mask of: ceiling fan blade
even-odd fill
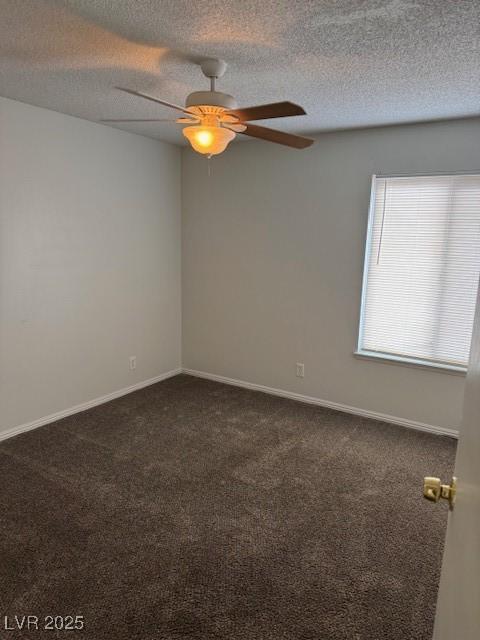
[[[311,146],[315,140],[308,138],[256,125],[248,124],[242,133],[245,135],[284,145],[295,148],[302,149]]]
[[[242,133],[246,130],[247,126],[247,124],[241,123],[223,123],[223,127],[227,128],[237,133]]]
[[[227,111],[226,114],[237,116],[241,122],[248,121],[281,117],[285,117],[302,115],[306,115],[306,113],[302,107],[293,103],[287,101],[268,104],[245,108],[236,109]]]
[[[117,89],[126,93],[149,100],[158,104],[169,107],[190,115],[194,115],[192,112],[181,106],[165,101],[159,99],[144,93],[120,87],[114,87]]]
[[[105,122],[116,123],[127,122],[125,123],[132,122],[176,122],[176,119],[101,119],[100,122]]]
[[[180,117],[176,119],[175,120],[176,123],[183,124],[197,124],[201,121],[199,117],[194,116],[194,114],[191,114],[191,117]]]

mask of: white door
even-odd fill
[[[457,495],[454,509],[449,515],[446,540],[435,623],[434,640],[479,640],[480,636],[480,289],[479,292],[473,334],[469,368],[467,376],[464,410],[456,461],[455,474],[458,479]],[[451,479],[441,479],[446,483]]]

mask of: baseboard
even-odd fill
[[[458,430],[449,429],[363,409],[297,393],[287,391],[201,371],[184,368],[178,368],[111,393],[38,419],[0,432],[0,441],[94,407],[110,401],[174,376],[183,373],[193,376],[266,393],[306,403],[333,409],[343,412],[394,424],[409,428],[455,438],[459,435]]]
[[[83,411],[105,403],[174,376],[182,372],[182,368],[178,368],[121,389],[102,396],[35,420],[9,429],[0,433],[0,441],[4,440],[24,432],[29,431],[58,420]]]
[[[183,368],[182,372],[189,375],[261,392],[287,398],[305,403],[316,405],[336,410],[347,413],[369,418],[417,430],[455,438],[458,438],[459,434],[458,430],[450,429],[372,411],[362,409],[355,407],[297,393],[291,392],[241,380],[226,377],[201,371]]]

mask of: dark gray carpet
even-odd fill
[[[448,480],[454,463],[455,441],[258,393],[180,375],[120,399],[0,443],[0,616],[29,615],[48,616],[84,615],[86,631],[0,631],[0,638],[76,638],[128,640],[198,639],[269,640],[430,640],[446,519],[446,504],[434,505],[421,499],[422,476],[434,473]]]

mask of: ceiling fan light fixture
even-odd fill
[[[228,129],[218,126],[193,125],[195,126],[188,126],[183,129],[183,134],[188,140],[195,151],[201,154],[208,155],[216,155],[222,153],[230,142],[235,138],[235,133]]]
[[[127,88],[117,87],[121,91],[173,109],[183,114],[173,122],[189,125],[183,129],[183,134],[188,140],[195,151],[208,157],[222,153],[234,138],[236,133],[297,149],[307,148],[314,143],[313,139],[249,123],[252,121],[306,115],[305,110],[300,106],[288,101],[278,102],[237,109],[237,104],[233,96],[216,90],[216,80],[224,75],[227,66],[224,61],[212,58],[205,58],[200,64],[203,73],[210,81],[210,91],[194,91],[187,96],[185,107],[155,97],[151,95]],[[122,120],[106,120],[110,122],[139,122],[143,120]],[[145,122],[154,122],[159,120],[146,119]]]

